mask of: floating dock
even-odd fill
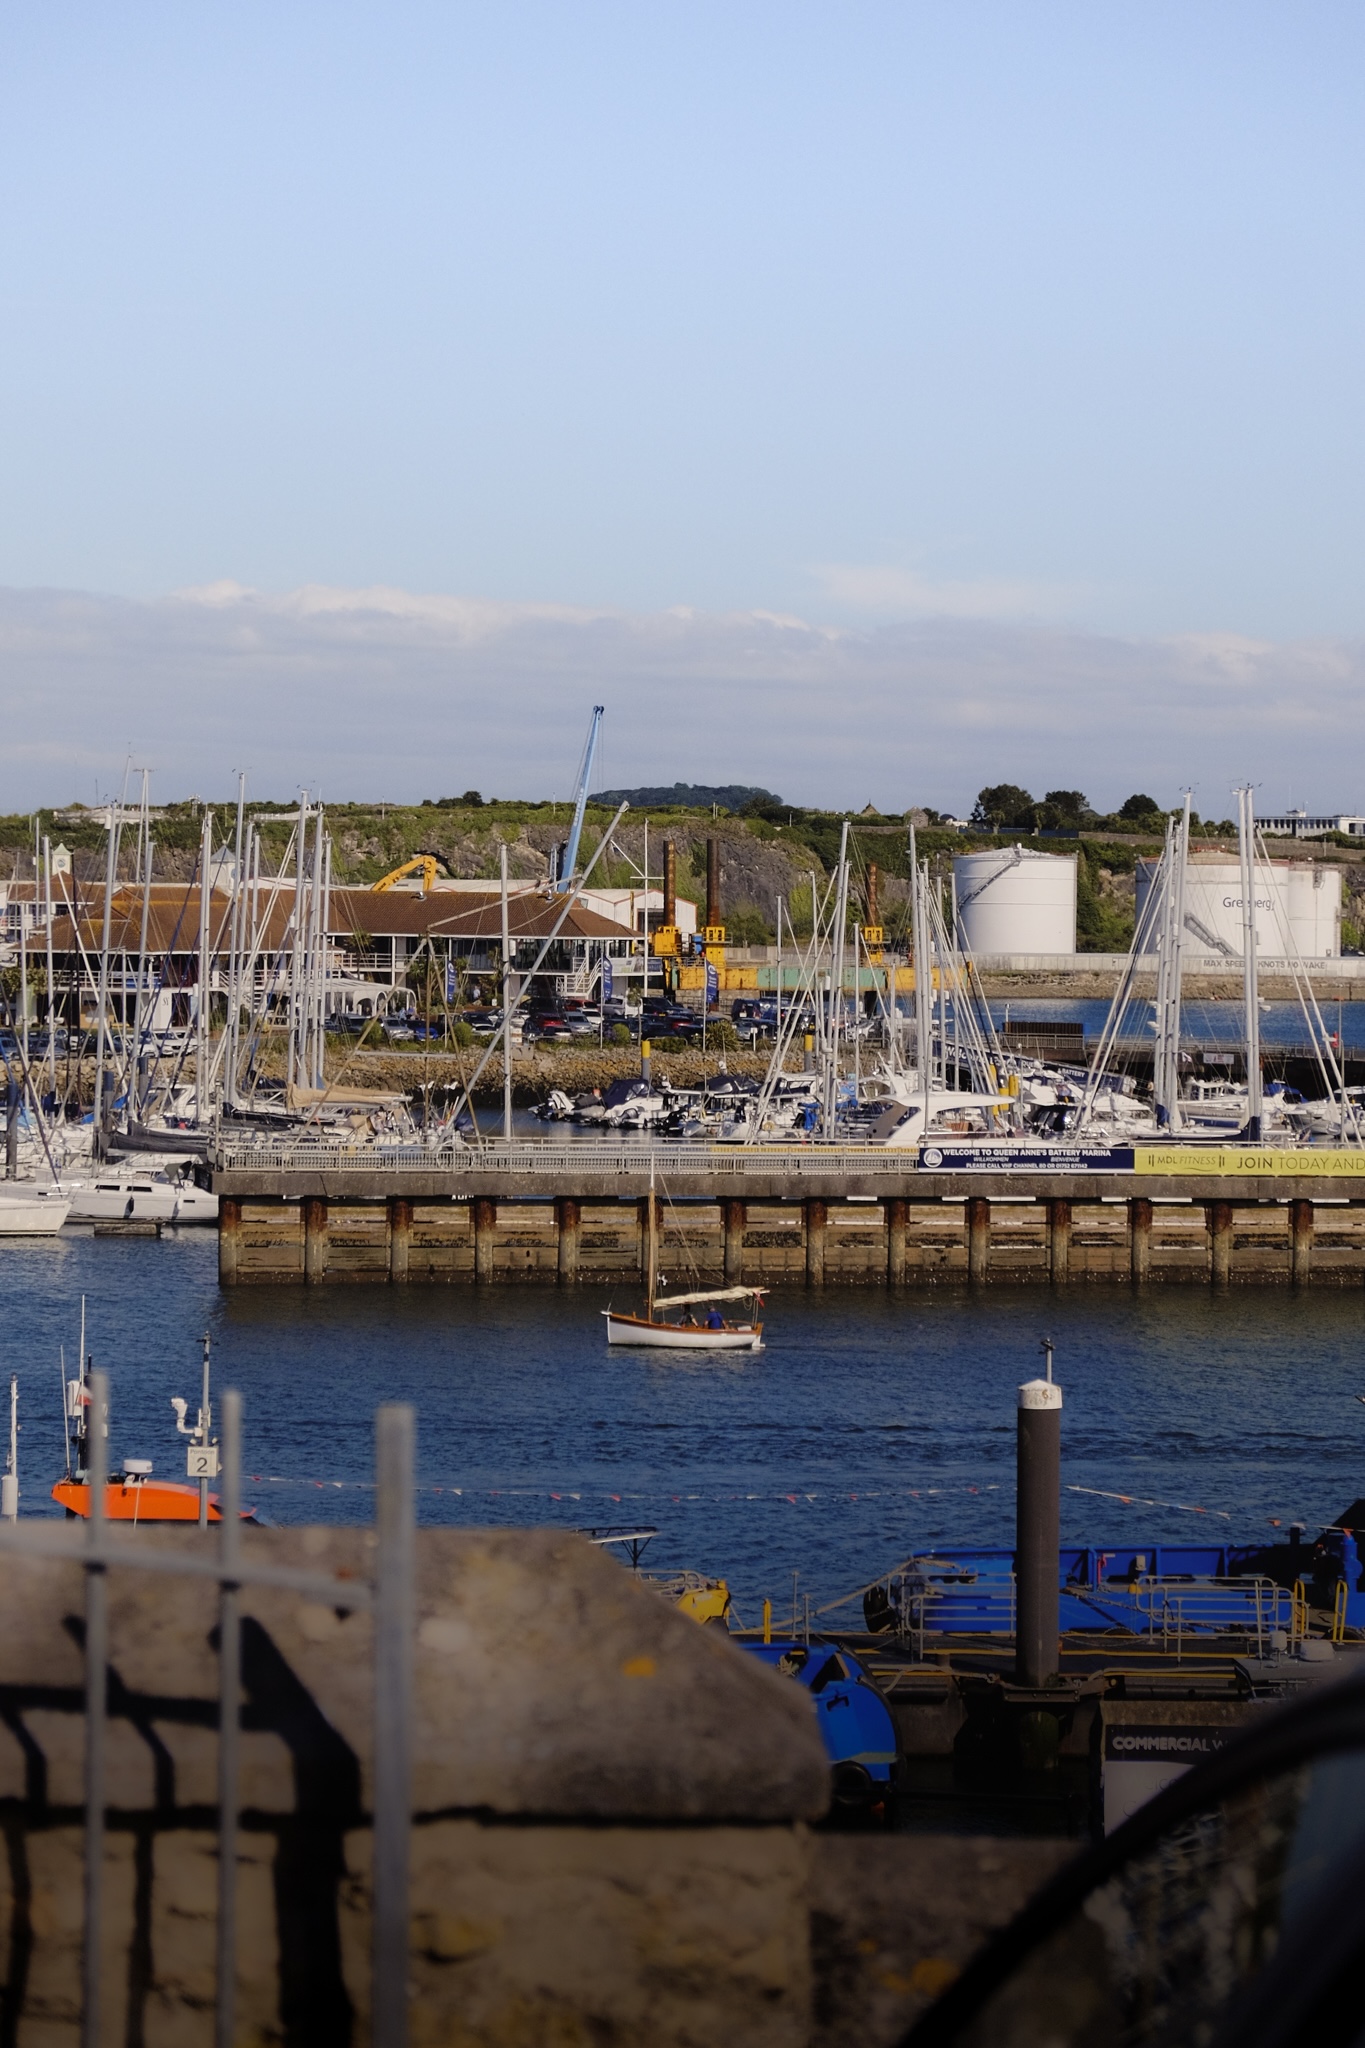
[[[220,1154],[211,1178],[219,1200],[219,1274],[222,1285],[635,1283],[644,1272],[650,1199],[657,1201],[661,1267],[709,1283],[812,1287],[1028,1284],[1365,1285],[1365,1153],[1208,1149],[1189,1167],[1190,1148],[1150,1151],[1124,1170],[927,1170],[910,1154],[864,1148],[655,1147],[656,1195],[649,1196],[649,1148],[519,1144],[439,1153],[275,1144]]]

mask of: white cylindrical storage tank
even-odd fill
[[[1296,862],[1284,868],[1284,893],[1289,926],[1299,953],[1305,960],[1339,957],[1342,898],[1342,880],[1340,868]],[[1285,950],[1281,943],[1276,950]]]
[[[1297,954],[1306,960],[1339,957],[1342,890],[1340,870],[1308,863],[1258,862],[1255,873],[1256,938],[1258,956],[1279,959]],[[1186,868],[1185,897],[1186,946],[1192,951],[1241,958],[1243,946],[1243,894],[1240,862],[1225,856],[1191,859]],[[1154,860],[1139,860],[1136,878],[1136,914],[1140,923],[1158,865]]]
[[[1076,951],[1076,855],[1057,856],[1015,846],[953,857],[959,932],[965,946],[975,955],[1070,955]]]

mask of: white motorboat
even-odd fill
[[[86,1182],[68,1184],[69,1221],[85,1223],[132,1220],[164,1222],[183,1225],[215,1223],[218,1215],[218,1197],[189,1180],[175,1178],[166,1174],[114,1168]]]
[[[68,1196],[62,1190],[39,1188],[29,1183],[0,1183],[0,1237],[55,1236],[66,1221],[70,1205]]]

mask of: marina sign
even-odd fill
[[[923,1171],[956,1172],[974,1170],[1130,1172],[1135,1168],[1133,1147],[1092,1147],[1065,1144],[1024,1146],[1006,1140],[996,1144],[932,1144],[921,1146],[916,1162]]]
[[[1171,1145],[1163,1147],[1137,1146],[1132,1156],[1133,1170],[1140,1175],[1194,1174],[1228,1176],[1344,1177],[1365,1179],[1365,1150],[1354,1149]]]

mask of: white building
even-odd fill
[[[1300,808],[1283,814],[1258,819],[1257,823],[1268,836],[1309,837],[1337,833],[1349,836],[1365,837],[1365,816],[1350,814],[1309,814]]]

